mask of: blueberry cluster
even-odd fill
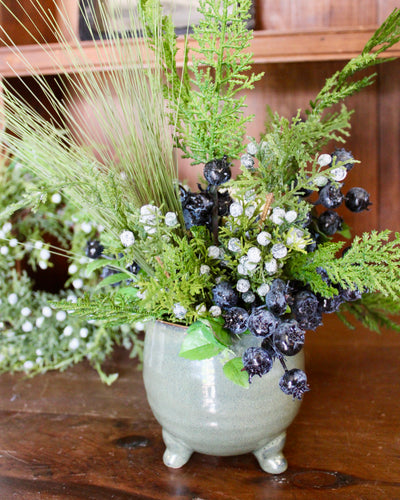
[[[317,203],[326,209],[317,217],[310,221],[309,230],[314,239],[314,243],[308,246],[308,251],[314,251],[318,243],[318,231],[330,237],[342,229],[343,219],[335,210],[344,203],[347,209],[357,213],[368,209],[371,204],[369,194],[366,190],[360,187],[354,187],[348,190],[346,194],[342,193],[343,181],[346,177],[348,172],[353,168],[355,162],[352,153],[342,148],[338,148],[331,155],[325,154],[320,156],[319,161],[319,165],[324,166],[331,167],[337,164],[341,165],[336,168],[331,168],[328,176],[321,175],[317,180],[319,182],[318,197]],[[309,196],[313,191],[307,190],[301,195]],[[316,230],[313,228],[316,223]]]
[[[186,229],[190,229],[193,226],[206,226],[211,228],[213,223],[213,219],[227,215],[232,201],[231,197],[227,191],[218,191],[219,186],[227,182],[231,177],[230,164],[226,155],[220,159],[215,159],[205,164],[203,173],[208,185],[205,190],[200,187],[198,192],[191,192],[180,186],[181,201]]]
[[[260,345],[248,348],[243,355],[243,365],[249,376],[249,383],[254,375],[262,376],[270,371],[275,359],[279,360],[285,370],[279,384],[283,392],[301,400],[303,393],[309,390],[306,374],[300,369],[287,370],[285,357],[295,355],[303,348],[306,330],[315,330],[322,322],[322,314],[336,312],[342,302],[357,300],[362,296],[359,290],[337,288],[339,294],[330,299],[315,294],[300,282],[292,280],[285,281],[277,277],[272,282],[266,295],[264,304],[254,306],[250,312],[240,306],[240,295],[228,281],[222,281],[213,288],[213,298],[214,306],[222,309],[226,328],[233,334],[241,334],[248,330],[252,335],[261,340]],[[326,272],[323,268],[318,270],[323,280],[329,282]]]

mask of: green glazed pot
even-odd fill
[[[285,394],[279,389],[279,380],[283,373],[280,363],[276,362],[269,373],[261,378],[254,377],[248,390],[236,385],[225,377],[222,370],[223,364],[219,356],[201,361],[191,361],[178,356],[186,330],[186,327],[160,322],[152,322],[147,325],[145,340],[143,374],[148,401],[155,417],[162,427],[162,433],[166,448],[163,459],[166,466],[177,468],[183,466],[194,452],[218,456],[230,456],[253,452],[264,471],[275,474],[284,472],[288,464],[282,452],[286,435],[286,430],[298,413],[300,402]],[[254,344],[255,338],[250,335],[246,335],[232,347],[236,354],[241,356],[245,349]],[[288,369],[295,368],[304,369],[304,356],[302,351],[295,356],[287,358]]]

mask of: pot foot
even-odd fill
[[[285,442],[286,436],[286,432],[284,432],[277,437],[261,448],[253,452],[258,461],[260,466],[265,472],[273,474],[281,474],[286,470],[288,465],[287,461],[282,452]]]
[[[173,468],[179,468],[186,464],[190,458],[193,452],[193,450],[188,447],[180,440],[174,436],[164,429],[163,428],[162,433],[163,439],[166,446],[166,449],[163,456],[163,461],[166,466]]]

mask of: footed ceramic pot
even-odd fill
[[[223,364],[220,356],[202,361],[192,361],[182,358],[178,354],[187,328],[161,322],[153,322],[147,325],[145,340],[143,374],[148,401],[155,417],[162,427],[162,433],[166,448],[163,459],[166,466],[177,468],[183,466],[194,452],[218,456],[230,456],[253,452],[264,471],[275,474],[284,472],[288,466],[282,451],[285,443],[286,431],[298,412],[301,402],[285,394],[279,389],[279,381],[284,371],[279,362],[275,362],[270,372],[261,378],[254,376],[248,390],[236,385],[225,377],[222,370]],[[236,355],[241,355],[247,347],[254,344],[255,337],[247,335],[233,346]],[[297,356],[287,358],[288,369],[297,367],[304,370],[304,358],[302,350]]]

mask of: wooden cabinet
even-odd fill
[[[374,31],[398,3],[393,0],[281,0],[257,0],[256,5],[256,29],[250,49],[253,53],[257,71],[265,71],[265,76],[247,97],[248,111],[257,115],[248,128],[248,135],[258,138],[264,127],[266,105],[289,117],[294,115],[299,108],[306,108],[310,99],[314,97],[326,78],[343,65],[345,61],[358,54]],[[399,62],[395,61],[377,67],[378,76],[375,84],[349,100],[346,104],[356,110],[352,121],[352,134],[346,146],[361,161],[361,165],[354,169],[348,182],[349,186],[360,184],[370,191],[374,203],[369,213],[354,215],[349,222],[359,232],[373,228],[388,227],[396,231],[399,227],[397,213],[400,209],[400,174],[399,170],[400,116]],[[35,0],[23,1],[24,9],[16,7],[14,0],[7,0],[7,4],[15,16],[32,26],[33,18],[39,29],[32,28],[32,37],[18,28],[14,16],[3,6],[0,11],[1,24],[12,36],[18,46],[19,53],[6,47],[0,47],[0,77],[6,79],[10,85],[22,87],[17,78],[31,85],[29,64],[40,74],[55,75],[58,70],[54,60],[67,62],[68,58],[63,47],[54,42],[54,36],[34,7]],[[71,38],[66,31],[62,20],[64,15],[70,18],[77,33],[78,0],[41,0],[41,5],[58,19],[67,39]],[[93,42],[82,42],[85,58],[92,63],[93,71],[107,70]],[[52,57],[47,56],[31,39],[40,31],[53,50]],[[199,171],[181,161],[182,177],[194,183]],[[400,43],[389,51],[392,56],[400,56]],[[101,50],[108,51],[106,44]]]

